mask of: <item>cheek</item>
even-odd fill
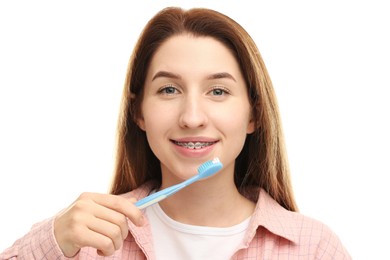
[[[244,136],[247,132],[249,123],[250,123],[250,109],[248,105],[242,103],[238,103],[233,106],[222,107],[218,110],[214,110],[213,116],[214,120],[222,127],[226,128],[226,131],[229,131],[229,129],[234,130],[236,133],[243,132]]]
[[[156,104],[146,103],[146,101],[144,105],[142,108],[142,120],[144,125],[144,129],[142,129],[148,133],[146,134],[150,133],[159,132],[168,126],[171,126],[174,116],[174,110],[170,109],[169,107],[163,106],[159,106],[159,105],[155,103]]]

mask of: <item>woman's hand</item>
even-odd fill
[[[130,200],[119,196],[113,195],[93,193],[83,193],[75,202],[57,216],[54,222],[54,234],[59,246],[66,257],[71,257],[77,254],[81,247],[89,246],[97,249],[98,254],[106,256],[111,255],[122,246],[124,240],[128,234],[128,229],[126,217],[130,219],[135,225],[142,226],[144,222],[142,212],[134,205],[135,199]]]

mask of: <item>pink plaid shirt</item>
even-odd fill
[[[287,211],[269,196],[265,191],[261,189],[254,214],[251,220],[244,240],[238,248],[232,259],[318,259],[351,259],[351,257],[343,246],[338,237],[325,225],[320,222],[304,216],[298,213]],[[14,243],[14,245],[0,254],[0,259],[116,259],[155,259],[154,251],[151,236],[151,230],[149,224],[139,228],[128,221],[129,234],[120,250],[116,251],[114,255],[107,257],[98,256],[95,248],[83,247],[74,258],[66,258],[62,253],[54,237],[53,225],[54,217],[33,226],[30,232]],[[153,188],[150,183],[122,196],[127,197],[135,197],[139,199],[146,196]]]

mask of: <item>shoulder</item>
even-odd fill
[[[320,221],[310,217],[295,212],[290,214],[296,215],[300,221],[295,224],[295,235],[298,239],[298,244],[300,247],[307,248],[308,251],[312,251],[317,258],[318,259],[351,259],[350,255],[342,243],[338,235],[326,224]]]
[[[296,212],[287,212],[285,216],[290,216],[296,220],[290,222],[290,226],[291,232],[295,238],[294,242],[302,248],[307,248],[308,251],[312,251],[318,258],[323,259],[349,259],[348,254],[340,239],[336,233],[326,224],[318,220],[304,215]]]
[[[350,259],[348,253],[342,244],[339,238],[331,228],[324,223],[320,221],[297,212],[289,211],[282,207],[263,190],[261,189],[254,216],[254,221],[257,228],[256,235],[262,237],[267,236],[279,243],[282,239],[291,250],[296,250],[300,252],[305,252],[318,258],[325,257],[325,259]]]

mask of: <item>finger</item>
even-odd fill
[[[84,234],[74,237],[75,241],[79,246],[81,248],[86,246],[95,248],[99,251],[100,251],[102,255],[108,256],[113,254],[116,250],[115,246],[112,239],[100,233],[90,229],[88,227],[84,227],[84,228],[81,233]]]
[[[129,231],[128,230],[127,221],[125,215],[116,211],[98,204],[95,205],[97,205],[95,209],[94,216],[99,219],[103,221],[105,221],[109,223],[115,224],[119,229],[122,240],[126,239],[127,236]]]
[[[109,208],[113,210],[121,213],[130,219],[135,225],[142,226],[144,223],[144,219],[141,210],[136,207],[132,201],[126,198],[120,196],[108,194],[100,194],[96,193],[92,194],[92,195],[88,193],[81,196],[87,196],[93,199],[93,201],[105,207]]]
[[[110,239],[111,239],[111,243],[113,244],[115,250],[116,250],[120,249],[123,243],[124,238],[123,237],[121,228],[117,225],[111,222],[106,221],[95,217],[93,217],[88,223],[87,227],[92,231],[102,235]]]

